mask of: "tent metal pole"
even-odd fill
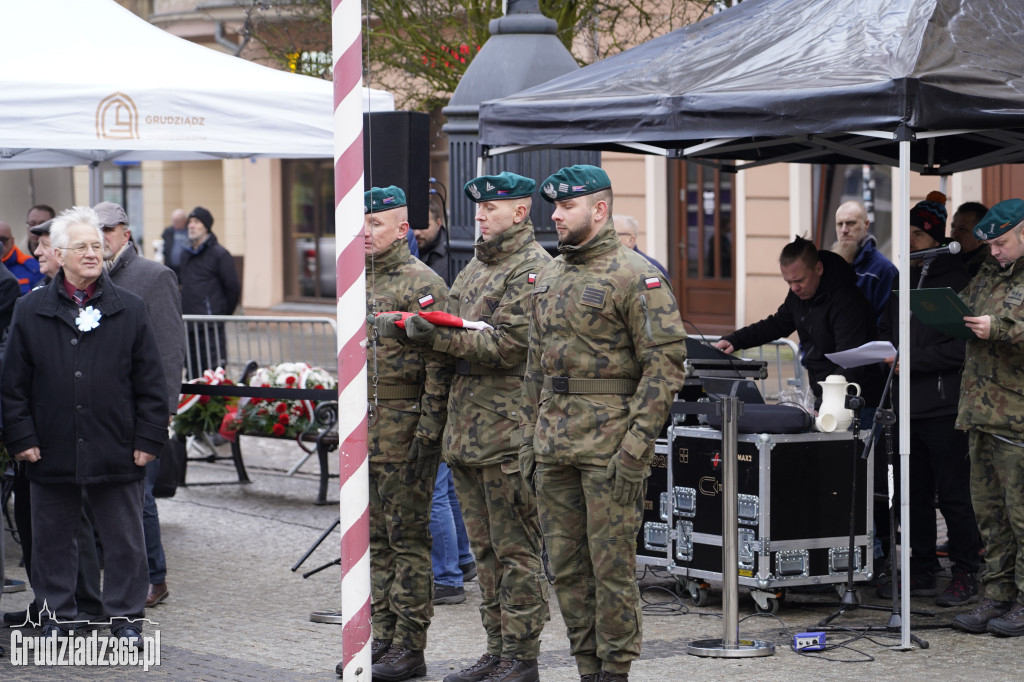
[[[94,206],[98,204],[102,201],[103,189],[102,173],[99,161],[94,160],[89,163],[89,205]]]
[[[910,528],[909,475],[910,437],[910,388],[909,381],[911,356],[909,295],[899,296],[899,333],[900,363],[905,370],[898,373],[899,403],[898,413],[900,466],[900,522],[901,530],[900,551],[901,645],[901,649],[909,649],[911,645],[910,630],[911,613],[909,587],[910,583],[910,551],[909,546]],[[910,195],[910,140],[900,140],[899,145],[899,190],[896,205],[896,215],[900,224],[899,245],[899,291],[910,292],[909,225]],[[890,558],[894,548],[890,548]]]

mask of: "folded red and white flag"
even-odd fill
[[[390,311],[387,313],[376,313],[377,316],[391,312],[399,312],[402,316],[401,320],[396,321],[396,326],[403,329],[405,328],[405,320],[414,315],[418,315],[430,322],[439,326],[458,327],[470,329],[481,330],[494,329],[491,325],[482,321],[475,321],[467,320],[446,312],[440,311],[424,311],[416,313],[412,312],[396,311]]]

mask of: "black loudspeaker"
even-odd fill
[[[364,192],[373,187],[399,186],[405,192],[407,199],[410,229],[427,227],[428,221],[430,161],[429,156],[429,115],[425,113],[405,111],[363,113],[364,169]]]

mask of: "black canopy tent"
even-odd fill
[[[504,145],[579,147],[758,162],[797,161],[820,163],[863,162],[898,165],[898,140],[911,140],[911,169],[926,174],[949,173],[1024,159],[1024,62],[1018,49],[1024,34],[1024,4],[994,0],[746,0],[738,6],[594,64],[506,98],[482,103],[480,115],[481,142],[497,154]]]
[[[659,154],[734,169],[779,162],[884,164],[899,167],[899,190],[893,212],[905,238],[899,249],[899,289],[909,290],[908,226],[910,173],[947,174],[991,165],[1024,161],[1024,57],[1018,48],[1024,41],[1024,3],[989,0],[746,0],[738,6],[582,69],[505,98],[481,103],[480,140],[487,155],[540,147],[574,147]],[[901,526],[909,528],[909,429],[901,418],[899,446],[902,481]],[[902,533],[902,648],[909,648],[909,532]],[[907,296],[900,299],[900,347],[909,349]],[[901,413],[909,406],[909,372],[898,375]]]

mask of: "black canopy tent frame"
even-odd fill
[[[900,228],[898,288],[909,291],[909,174],[943,175],[1001,164],[1024,162],[1024,57],[1017,48],[1024,40],[1024,4],[994,0],[747,0],[714,16],[520,93],[480,104],[480,140],[485,156],[544,148],[579,148],[652,154],[688,160],[733,172],[771,163],[872,163],[899,168],[893,222]],[[898,375],[900,422],[902,610],[901,649],[911,649],[909,587],[909,372]],[[899,299],[899,343],[909,363],[909,311],[907,298]]]

